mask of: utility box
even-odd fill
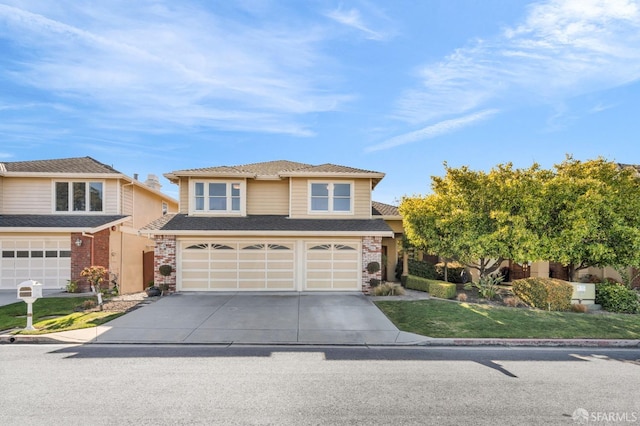
[[[575,304],[579,303],[585,305],[591,305],[595,304],[595,284],[591,283],[584,283],[572,282],[573,290],[572,298],[571,302]]]
[[[37,299],[42,298],[42,284],[33,280],[28,280],[18,284],[17,292],[17,298],[21,299],[28,303],[32,303]],[[31,302],[28,302],[27,299],[31,299]]]

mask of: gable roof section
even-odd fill
[[[184,214],[171,214],[157,220],[141,229],[141,234],[194,235],[249,235],[258,237],[262,235],[289,235],[287,234],[318,236],[324,234],[329,234],[335,236],[393,236],[393,232],[383,219],[334,219],[330,220],[322,219],[291,219],[285,216],[269,215],[261,215],[242,217],[225,217],[191,216]]]
[[[278,179],[286,177],[327,177],[331,178],[340,177],[354,178],[358,177],[365,178],[372,178],[374,187],[384,177],[384,173],[332,164],[313,165],[283,160],[273,161],[234,166],[222,166],[206,168],[180,170],[164,174],[164,176],[172,182],[176,184],[181,176],[240,177],[259,179]]]
[[[2,163],[4,171],[12,173],[41,173],[45,174],[52,173],[69,173],[122,174],[110,166],[101,163],[90,157],[76,157],[74,158],[55,159],[27,161],[11,162],[6,162]]]
[[[372,201],[372,216],[392,217],[396,218],[401,219],[401,216],[397,207],[392,205],[374,201]]]
[[[124,222],[130,219],[130,216],[120,215],[0,215],[0,232],[85,232],[94,233],[107,228]]]

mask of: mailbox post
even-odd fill
[[[18,284],[17,295],[18,298],[21,299],[27,303],[27,323],[26,330],[36,330],[33,326],[33,304],[37,299],[42,297],[42,284],[33,280],[28,280]]]

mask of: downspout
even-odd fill
[[[119,228],[120,234],[120,240],[119,267],[119,276],[118,278],[120,287],[119,291],[122,292],[122,284],[124,281],[124,269],[123,265],[124,253],[124,232]],[[134,201],[135,189],[134,182],[130,182],[130,183],[122,185],[123,189],[128,186],[132,186],[132,202],[131,206],[132,210],[132,222],[134,218],[133,212],[135,204]],[[121,208],[124,209],[125,202],[124,201],[125,193],[123,190],[122,195],[123,198]],[[123,209],[120,213],[124,214]]]
[[[82,234],[83,237],[86,237],[91,238],[91,242],[90,259],[90,265],[92,266],[94,262],[94,236],[83,231]]]
[[[87,237],[91,239],[90,262],[90,266],[93,266],[94,262],[94,235],[87,234],[87,233],[83,231],[82,234],[83,237]],[[103,302],[102,298],[102,294],[91,282],[91,290],[96,294],[101,311],[102,310]]]

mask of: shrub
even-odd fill
[[[447,273],[447,281],[454,283],[463,283],[465,280],[465,274],[466,270],[465,266],[457,262],[448,262]],[[441,262],[433,266],[437,275],[436,279],[444,281],[444,262]]]
[[[465,293],[458,293],[456,297],[457,300],[461,302],[466,302],[467,300],[467,294]]]
[[[627,288],[624,285],[610,282],[605,282],[603,283],[596,284],[596,303],[601,305],[603,309],[610,312],[625,313],[640,313],[640,303],[636,291]]]
[[[406,280],[405,286],[407,289],[411,289],[420,291],[429,292],[429,284],[430,280],[420,277],[412,275],[407,275]]]
[[[515,307],[519,306],[522,302],[517,296],[511,296],[503,299],[504,304],[507,306],[511,307]]]
[[[577,313],[585,313],[588,311],[588,307],[586,305],[582,304],[572,304],[571,307],[571,311]]]
[[[95,301],[92,299],[87,299],[89,300],[85,300],[82,304],[82,308],[85,310],[87,310],[95,308],[97,305],[96,301]]]
[[[78,292],[78,285],[77,281],[71,280],[69,280],[66,286],[66,291],[69,293],[74,293]]]
[[[399,285],[390,283],[386,283],[381,285],[374,288],[373,293],[374,296],[385,296],[404,295],[406,290]]]
[[[374,274],[381,270],[380,263],[375,261],[368,263],[366,270],[367,269],[368,274]]]
[[[370,286],[373,288],[374,288],[380,285],[381,281],[380,280],[375,278],[371,278],[369,281]]]
[[[541,309],[546,309],[554,311],[566,311],[570,309],[571,301],[571,297],[573,293],[573,288],[570,283],[556,279],[535,277],[536,278],[527,278],[513,281],[513,293],[517,296],[527,305]]]
[[[429,294],[433,297],[445,299],[452,299],[456,297],[457,290],[456,289],[456,285],[451,283],[439,282],[433,282],[429,284]]]
[[[438,275],[435,268],[432,264],[426,262],[408,259],[408,265],[409,275],[413,275],[415,276],[433,280],[438,279]]]
[[[491,300],[502,291],[499,285],[503,279],[502,275],[489,275],[480,278],[476,284],[472,282],[465,284],[464,288],[467,290],[471,290],[472,288],[476,288],[480,297],[484,299]]]

